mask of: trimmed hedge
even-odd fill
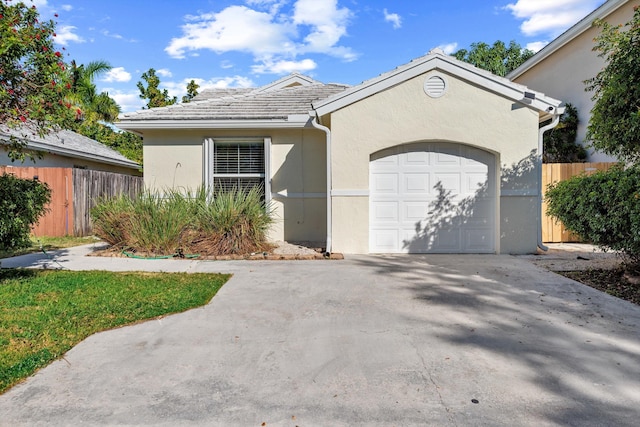
[[[603,249],[619,251],[635,264],[640,263],[640,166],[624,167],[620,165],[605,171],[599,171],[592,175],[581,175],[549,186],[546,195],[548,205],[547,214],[559,219],[568,229]]]

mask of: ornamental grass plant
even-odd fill
[[[210,256],[215,255],[244,254],[265,250],[270,247],[265,238],[269,227],[273,222],[273,210],[263,201],[261,188],[220,190],[216,191],[202,187],[192,191],[168,190],[162,193],[146,191],[134,198],[123,196],[102,200],[92,211],[94,233],[114,247],[148,255],[197,254]]]

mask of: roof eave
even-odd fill
[[[114,159],[102,156],[65,148],[54,146],[44,143],[33,141],[29,141],[25,148],[37,151],[41,151],[64,156],[88,160],[134,169],[139,170],[140,166],[137,162]]]
[[[174,129],[178,130],[191,129],[275,129],[302,128],[310,126],[310,119],[308,115],[295,115],[289,117],[293,120],[276,119],[254,120],[148,120],[135,120],[121,121],[115,124],[118,128],[129,131],[139,131],[155,129]]]
[[[515,79],[519,77],[541,62],[590,28],[594,20],[605,18],[628,2],[628,0],[609,0],[577,23],[555,39],[526,61],[517,68],[509,73],[506,77],[511,80]]]

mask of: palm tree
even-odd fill
[[[72,90],[74,94],[74,101],[83,112],[83,119],[91,122],[102,121],[112,123],[117,117],[120,112],[120,108],[114,100],[105,92],[98,93],[95,85],[93,82],[96,77],[109,70],[113,67],[106,61],[99,60],[90,62],[86,65],[83,64],[78,66],[75,61],[71,61],[72,85]]]

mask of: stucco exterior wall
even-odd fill
[[[597,52],[592,51],[594,44],[593,40],[600,33],[598,28],[592,27],[562,47],[520,76],[514,79],[514,81],[545,93],[550,96],[572,104],[577,108],[580,122],[576,142],[585,144],[586,131],[590,117],[590,112],[593,107],[592,92],[586,92],[584,81],[591,78],[595,77],[605,64],[604,60],[597,56]],[[624,24],[632,19],[635,2],[629,2],[604,19],[612,25]],[[589,162],[601,162],[614,161],[616,160],[604,154],[590,149]]]
[[[183,188],[194,189],[203,184],[203,142],[205,138],[250,137],[271,137],[271,164],[270,177],[272,198],[271,203],[274,210],[276,221],[269,232],[269,238],[273,240],[324,242],[326,235],[326,157],[325,134],[315,129],[273,130],[232,130],[148,131],[144,134],[145,187],[160,191],[164,188]]]
[[[0,149],[0,164],[14,166],[18,167],[23,166],[48,167],[58,167],[71,168],[75,167],[93,170],[119,173],[121,174],[141,176],[141,174],[138,169],[133,169],[120,166],[103,163],[48,153],[41,159],[36,159],[35,163],[27,158],[23,164],[18,161],[12,163],[5,150]]]
[[[538,143],[538,113],[530,108],[494,94],[440,71],[431,71],[341,109],[331,114],[332,146],[332,185],[333,189],[332,228],[333,250],[346,253],[368,253],[369,218],[368,214],[369,166],[371,154],[389,147],[419,141],[440,141],[466,144],[494,153],[499,170],[495,175],[500,181],[498,185],[499,205],[496,210],[496,233],[497,251],[504,253],[522,253],[535,251],[537,241],[536,232],[536,211],[530,206],[537,201],[538,189],[537,177],[531,155]],[[434,74],[444,77],[448,86],[447,91],[441,98],[431,98],[423,90],[424,80]]]

